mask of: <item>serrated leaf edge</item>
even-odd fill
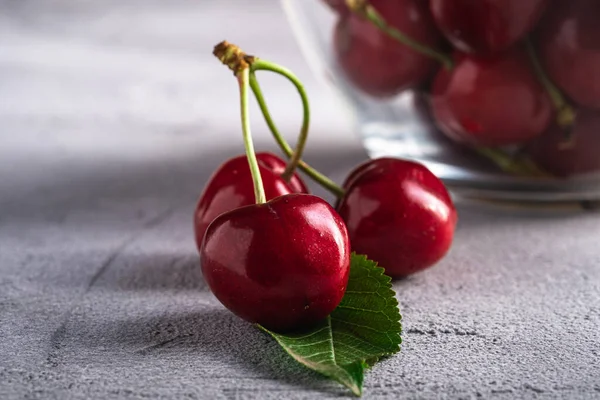
[[[335,362],[335,351],[333,348],[333,339],[331,336],[332,328],[331,323],[331,319],[328,315],[327,319],[330,335],[330,339],[333,357],[333,364],[329,365],[332,367],[336,367],[347,376],[348,380],[344,381],[338,380],[335,376],[328,374],[313,367],[316,363],[307,362],[305,359],[290,351],[288,346],[280,340],[279,335],[274,332],[272,332],[260,325],[256,324],[259,329],[273,337],[283,350],[290,356],[300,364],[312,371],[328,377],[340,383],[351,390],[353,394],[359,397],[362,396],[362,385],[351,384],[349,383],[355,381],[350,374],[343,368]],[[365,369],[370,367],[366,360],[360,359],[355,362],[360,362]]]
[[[399,303],[396,297],[396,293],[392,286],[392,278],[385,274],[385,269],[379,266],[377,262],[368,258],[364,255],[351,252],[351,258],[356,257],[361,262],[365,262],[372,263],[373,270],[378,273],[375,277],[383,277],[382,282],[388,290],[392,292],[395,307],[397,315],[397,321],[399,332],[397,333],[399,342],[396,348],[392,351],[383,351],[379,354],[368,359],[358,359],[355,363],[360,363],[362,368],[365,370],[372,368],[380,359],[397,353],[401,350],[402,338],[402,315],[399,309]],[[289,350],[287,346],[281,341],[277,333],[272,332],[260,325],[256,324],[259,329],[273,337],[282,349],[295,360],[300,364],[312,371],[328,377],[340,383],[348,388],[358,397],[362,396],[362,385],[349,384],[338,379],[336,377],[319,370],[312,367],[315,363],[308,362]],[[326,316],[327,320],[333,358],[333,363],[331,366],[336,367],[341,371],[349,378],[349,382],[353,382],[351,375],[343,368],[335,362],[335,350],[333,347],[331,316]],[[346,291],[346,293],[368,293],[362,292]],[[316,333],[314,331],[311,335]]]
[[[382,354],[378,355],[377,358],[388,356],[395,354],[401,351],[401,345],[403,341],[401,335],[403,331],[402,326],[402,315],[399,308],[399,302],[396,296],[397,294],[392,285],[392,278],[385,274],[385,269],[382,267],[380,267],[377,261],[369,259],[366,255],[362,254],[358,254],[355,252],[351,252],[351,260],[354,256],[362,262],[368,262],[373,264],[373,269],[380,274],[378,276],[383,276],[385,285],[393,294],[394,305],[396,306],[396,310],[398,318],[397,323],[399,326],[399,330],[398,334],[399,338],[399,343],[397,347],[398,348],[391,352],[382,352]],[[365,292],[354,292],[357,293],[367,293]],[[350,293],[354,293],[351,290]]]

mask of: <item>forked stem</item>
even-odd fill
[[[254,94],[260,109],[269,128],[275,140],[283,152],[290,158],[298,152],[293,150],[279,131],[272,118],[258,82],[255,76],[251,72],[250,77],[250,86]],[[298,160],[298,167],[312,179],[336,196],[336,197],[341,198],[345,192],[343,188],[338,185],[332,180],[315,169],[302,160]]]
[[[305,163],[301,158],[307,141],[310,119],[310,111],[308,97],[301,82],[291,71],[276,64],[247,55],[236,45],[223,41],[215,46],[213,54],[233,71],[236,76],[245,69],[249,70],[248,82],[253,91],[266,122],[271,131],[274,138],[282,150],[290,160],[281,176],[288,181],[292,177],[296,168],[300,168],[311,178],[339,198],[343,196],[346,191],[330,179]],[[271,116],[254,72],[260,70],[267,70],[283,76],[289,80],[296,88],[301,98],[303,109],[303,121],[296,148],[292,149],[280,133]]]
[[[303,109],[303,121],[296,148],[289,160],[284,171],[281,176],[284,180],[289,181],[293,175],[300,162],[307,140],[310,122],[310,108],[307,94],[302,83],[290,70],[271,62],[265,60],[261,60],[256,57],[248,55],[242,51],[239,47],[226,41],[223,41],[215,46],[213,54],[233,71],[235,75],[244,68],[249,68],[251,77],[255,82],[254,72],[260,70],[267,70],[280,75],[288,79],[296,88],[301,98]]]
[[[289,181],[293,175],[300,162],[308,137],[310,121],[310,108],[307,94],[301,81],[289,70],[274,63],[257,58],[254,58],[250,65],[251,74],[254,75],[254,71],[265,70],[273,72],[286,78],[294,85],[300,96],[303,108],[303,120],[299,136],[296,144],[296,148],[289,160],[284,171],[281,176],[284,180]],[[252,79],[256,82],[255,78]]]

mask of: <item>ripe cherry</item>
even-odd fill
[[[377,97],[385,97],[394,95],[407,88],[418,85],[430,77],[438,65],[438,61],[420,53],[384,33],[369,21],[355,14],[351,14],[338,21],[334,34],[334,50],[339,65],[347,78],[358,88],[368,94]],[[434,26],[425,3],[419,0],[372,0],[369,2],[385,20],[388,25],[398,30],[423,45],[434,48],[440,44],[441,36]]]
[[[430,6],[433,17],[438,27],[456,48],[462,51],[472,53],[483,53],[487,54],[500,52],[506,50],[523,37],[534,25],[538,20],[546,4],[547,0],[431,0]]]
[[[415,162],[391,158],[378,158],[359,165],[348,177],[344,185],[346,192],[336,208],[346,223],[353,251],[363,254],[376,261],[386,269],[386,274],[395,277],[403,277],[431,266],[446,254],[451,244],[457,219],[457,213],[450,197],[443,183],[424,166]]]
[[[214,173],[206,185],[197,205],[194,216],[194,228],[196,244],[199,249],[207,227],[218,215],[242,206],[254,204],[255,200],[253,183],[246,155],[242,155],[231,159],[221,165]],[[288,183],[281,176],[286,166],[285,161],[270,152],[256,153],[267,199],[271,199],[285,194],[296,193],[308,193],[308,189],[300,177],[295,173]]]
[[[587,107],[600,108],[600,0],[565,0],[553,2],[549,8],[540,25],[538,43],[541,61],[551,79],[568,95],[579,104]]]
[[[524,142],[537,136],[545,130],[551,120],[552,108],[548,96],[532,71],[527,54],[520,48],[490,58],[463,54],[456,54],[457,63],[452,71],[440,70],[434,82],[431,99],[433,112],[438,126],[445,134],[456,141],[485,146],[498,146]]]
[[[533,161],[549,172],[558,176],[567,177],[572,175],[586,173],[600,170],[600,111],[588,109],[579,109],[577,114],[574,125],[570,127],[570,141],[565,140],[565,130],[554,125],[545,133],[533,141],[526,147],[526,151]]]
[[[200,252],[202,271],[207,283],[216,297],[230,310],[247,321],[260,324],[271,330],[282,331],[310,325],[324,318],[334,310],[344,295],[349,275],[350,249],[347,231],[343,220],[329,204],[315,196],[303,194],[291,194],[278,197],[266,203],[247,206],[222,214],[208,227]]]

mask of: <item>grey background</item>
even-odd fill
[[[5,0],[0,2],[0,399],[72,399],[95,398],[153,399],[342,398],[349,393],[296,364],[267,337],[222,308],[203,283],[192,238],[191,217],[195,202],[211,171],[225,158],[242,152],[237,105],[237,89],[231,74],[210,55],[213,44],[226,38],[250,51],[290,67],[305,81],[315,113],[307,159],[339,181],[352,165],[366,157],[348,121],[329,91],[317,82],[300,55],[277,1],[129,1]],[[453,251],[435,268],[395,284],[402,310],[405,333],[402,352],[378,365],[366,376],[365,399],[493,398],[585,399],[600,398],[600,215],[569,208],[536,212],[461,203],[459,224]],[[263,76],[265,90],[282,129],[296,133],[301,112],[294,91],[276,78]],[[255,107],[253,127],[259,149],[274,148]]]

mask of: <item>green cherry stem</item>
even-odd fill
[[[251,75],[251,79],[257,84],[256,78],[253,76],[255,71],[264,70],[270,71],[280,75],[286,78],[294,85],[300,96],[303,108],[303,120],[302,125],[295,150],[290,158],[285,170],[281,175],[284,180],[289,181],[291,178],[301,159],[308,137],[310,121],[310,108],[307,94],[301,81],[289,70],[274,63],[257,58],[253,58],[250,64]]]
[[[249,109],[248,105],[249,101],[249,93],[248,95],[250,71],[248,67],[242,67],[236,75],[238,80],[240,89],[240,96],[241,114],[244,145],[253,181],[256,204],[261,204],[266,202],[266,197],[257,159],[255,152],[250,128]]]
[[[275,140],[281,149],[286,155],[289,159],[293,155],[294,151],[291,147],[285,140],[278,130],[272,118],[267,106],[258,81],[256,78],[255,74],[251,73],[250,76],[250,86],[252,90],[267,125],[272,133]]]
[[[255,185],[255,194],[258,202],[260,197],[264,197],[264,190],[258,169],[251,139],[247,106],[247,90],[248,84],[252,88],[263,115],[275,139],[285,154],[291,159],[286,168],[291,177],[297,166],[318,183],[339,198],[343,196],[346,191],[334,182],[301,160],[302,153],[307,139],[310,114],[308,99],[303,86],[297,77],[290,71],[273,63],[268,62],[246,54],[237,46],[226,41],[217,44],[212,53],[235,74],[240,82],[240,87],[242,106],[242,117],[245,143],[249,162]],[[294,84],[300,94],[304,108],[303,123],[296,151],[293,151],[275,125],[267,106],[254,73],[257,70],[268,70],[284,76]],[[254,159],[255,171],[252,170],[253,163]],[[244,78],[247,72],[248,77]]]
[[[445,68],[449,70],[453,69],[454,63],[451,57],[430,47],[426,46],[411,38],[402,32],[390,26],[376,9],[370,4],[368,0],[345,0],[347,5],[350,10],[360,16],[369,20],[376,27],[389,36],[401,43],[424,55],[432,58],[442,63]]]
[[[540,178],[551,176],[539,167],[531,160],[522,156],[510,156],[501,150],[485,147],[478,147],[474,149],[479,155],[490,160],[503,171],[519,176],[524,176]]]
[[[531,38],[527,38],[525,41],[528,55],[532,66],[537,77],[549,96],[557,113],[557,124],[562,128],[566,129],[573,125],[576,117],[576,114],[573,108],[568,104],[560,90],[556,86],[550,79],[544,70],[535,51]]]
[[[279,131],[274,122],[263,95],[258,81],[252,72],[250,75],[250,86],[254,94],[260,109],[269,128],[276,142],[287,157],[291,157],[296,154],[298,154],[298,150],[294,151],[286,141]],[[329,178],[318,171],[300,159],[298,162],[298,168],[300,169],[315,181],[340,199],[346,191],[342,188]]]
[[[338,197],[342,197],[345,193],[343,189],[330,179],[302,161],[302,152],[306,143],[310,118],[310,111],[308,103],[308,97],[300,80],[290,71],[277,65],[246,54],[237,46],[224,40],[215,46],[213,53],[221,62],[229,68],[238,79],[240,86],[242,117],[242,128],[244,132],[244,143],[254,185],[256,203],[264,203],[265,195],[250,132],[250,120],[248,116],[248,85],[252,88],[257,101],[273,136],[285,154],[292,159],[286,168],[291,178],[297,166],[318,183]],[[284,76],[292,82],[300,94],[304,110],[302,127],[296,151],[292,150],[275,125],[259,86],[254,71],[268,70]]]

